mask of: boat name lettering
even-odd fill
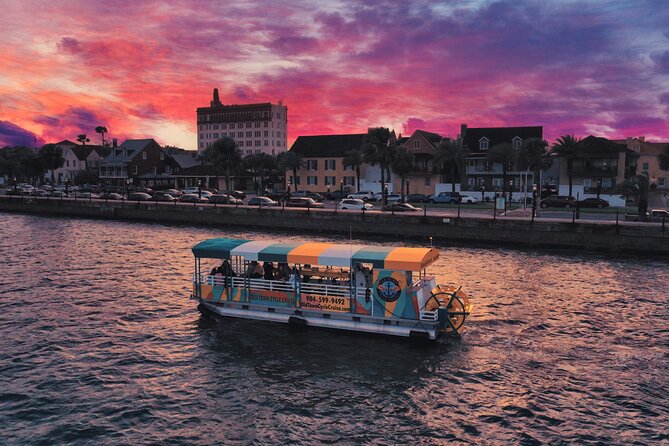
[[[341,297],[318,295],[309,295],[303,294],[301,297],[301,307],[305,309],[323,310],[337,312],[348,312],[350,309],[350,298]]]
[[[295,305],[296,302],[294,297],[284,294],[272,293],[274,294],[253,292],[249,296],[251,301],[260,301],[281,303],[286,304]]]

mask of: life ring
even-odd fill
[[[471,312],[472,306],[466,293],[459,287],[457,288],[451,285],[437,285],[432,291],[432,293],[425,306],[426,311],[436,311],[440,309],[446,309],[448,322],[442,332],[447,333],[458,333],[460,332],[467,317]]]

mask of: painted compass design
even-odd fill
[[[376,288],[377,294],[381,299],[387,302],[392,302],[397,301],[401,294],[401,288],[398,281],[391,277],[387,277],[380,280]]]

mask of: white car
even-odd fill
[[[390,203],[394,203],[399,202],[402,200],[402,196],[400,194],[390,193],[387,198],[387,202]],[[382,201],[382,194],[375,194],[375,201],[380,202]]]
[[[363,209],[367,210],[374,209],[372,205],[364,202],[362,199],[352,199],[348,198],[343,200],[339,203],[339,207],[343,210],[363,210]]]
[[[471,195],[466,194],[462,194],[460,195],[461,199],[460,203],[471,204],[473,204],[479,202],[480,200],[475,197]]]
[[[346,197],[349,199],[360,199],[366,201],[375,199],[374,198],[374,193],[370,191],[358,191],[358,192],[351,194],[350,194]]]
[[[191,187],[183,190],[182,194],[193,194],[198,195],[198,188],[196,187]],[[203,197],[209,198],[213,193],[205,189],[200,190],[200,196]]]

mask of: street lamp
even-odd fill
[[[511,202],[512,198],[512,194],[514,183],[513,179],[512,178],[509,182],[509,194],[508,199],[509,203]]]
[[[340,199],[343,199],[344,197],[344,186],[343,177],[340,181]]]
[[[485,200],[485,189],[486,191],[485,183],[482,182],[481,191],[482,196],[481,200],[482,204]]]
[[[532,187],[532,221],[533,221],[536,215],[537,203],[537,185],[535,182]]]
[[[14,175],[13,179],[14,189],[14,193],[16,196],[17,190],[17,179]]]
[[[65,193],[67,197],[69,194],[69,186],[70,182],[69,178],[66,178],[65,181]]]
[[[201,200],[201,189],[202,191],[201,185],[202,183],[200,179],[199,178],[197,182],[198,192],[198,201]]]

